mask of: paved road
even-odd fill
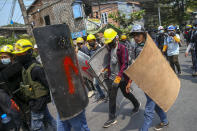
[[[168,128],[163,131],[197,131],[197,77],[195,78],[191,76],[192,71],[191,68],[191,55],[187,58],[184,57],[184,55],[185,47],[181,47],[180,52],[181,52],[179,57],[182,70],[182,75],[180,76],[181,84],[181,88],[180,93],[177,100],[173,106],[169,111],[167,114],[170,122],[169,128]],[[118,123],[109,128],[106,129],[102,128],[102,127],[104,123],[108,118],[108,103],[101,102],[99,103],[95,103],[95,97],[91,98],[88,106],[86,110],[86,114],[89,128],[93,131],[136,131],[140,128],[143,123],[143,116],[146,99],[144,94],[142,90],[140,89],[134,84],[133,87],[135,96],[139,99],[142,104],[141,109],[140,107],[140,112],[134,116],[131,117],[131,111],[133,107],[133,106],[128,100],[124,99],[120,91],[119,90],[117,101],[117,112],[118,118],[117,116]],[[158,116],[156,114],[153,122],[153,126],[157,124],[158,124],[159,120]],[[49,108],[51,109],[53,114],[55,114],[55,109],[53,108]],[[152,128],[148,131],[152,131],[153,129]]]
[[[181,88],[180,93],[176,102],[167,114],[168,114],[168,118],[170,122],[170,124],[169,128],[165,129],[165,131],[197,131],[197,81],[197,77],[195,78],[191,76],[192,71],[190,67],[191,67],[191,57],[185,58],[184,55],[185,47],[182,47],[180,51],[181,53],[179,57],[182,70],[182,75],[180,76],[181,84]],[[93,131],[136,131],[140,128],[143,123],[143,116],[145,104],[146,100],[143,92],[135,85],[133,85],[134,89],[134,93],[137,98],[141,101],[142,105],[139,113],[134,116],[130,117],[131,110],[133,106],[128,100],[124,99],[120,91],[117,99],[118,107],[117,106],[118,114],[118,118],[117,116],[118,123],[115,125],[107,129],[102,128],[104,122],[107,120],[108,116],[108,103],[94,103],[94,98],[91,98],[90,101],[89,105],[86,111],[88,124],[90,129]],[[153,121],[153,125],[157,124],[159,121],[159,119],[157,115],[155,115],[155,120]],[[151,127],[150,131],[154,130]]]

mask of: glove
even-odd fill
[[[121,77],[120,76],[116,76],[116,77],[112,84],[112,87],[117,88],[118,88],[118,86],[121,80]]]

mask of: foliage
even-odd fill
[[[12,44],[16,43],[17,40],[22,39],[26,39],[30,40],[33,44],[35,44],[35,40],[34,37],[32,37],[26,34],[22,34],[24,35],[20,35],[16,38],[13,34],[12,36],[7,38],[2,36],[0,36],[0,46],[8,44]]]
[[[159,4],[161,5],[161,13],[162,25],[164,25],[177,24],[181,26],[184,26],[185,22],[192,19],[192,15],[191,12],[188,12],[188,9],[195,11],[196,8],[197,10],[197,1],[193,0],[159,0]]]
[[[19,23],[15,22],[13,24],[9,24],[1,27],[24,27],[26,25]]]
[[[126,15],[118,11],[116,12],[111,13],[107,16],[110,18],[113,18],[111,19],[116,22],[121,26],[119,27],[122,32],[127,33],[131,30],[132,26],[133,23],[138,20],[142,19],[144,14],[144,10],[139,10],[141,11],[134,12],[130,14],[129,13],[129,17],[126,17]]]

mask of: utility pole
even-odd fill
[[[24,20],[25,24],[27,27],[27,32],[30,36],[34,34],[32,34],[32,29],[30,24],[29,23],[27,12],[24,4],[23,0],[18,0],[21,10]]]
[[[157,0],[158,12],[159,25],[161,26],[161,20],[160,9],[160,5],[159,0]]]

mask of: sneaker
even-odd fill
[[[139,112],[139,111],[141,104],[140,102],[139,105],[139,106],[134,108],[132,111],[131,115],[133,115]]]
[[[89,91],[88,94],[88,98],[90,98],[94,95],[94,91]]]
[[[117,122],[118,121],[114,118],[115,119],[110,119],[104,123],[104,124],[103,128],[107,128],[111,126],[112,125],[116,124]]]
[[[154,130],[159,131],[166,127],[168,127],[169,123],[169,121],[167,124],[161,123],[156,126],[155,126]]]
[[[197,72],[193,72],[192,75],[193,76],[197,76]]]

